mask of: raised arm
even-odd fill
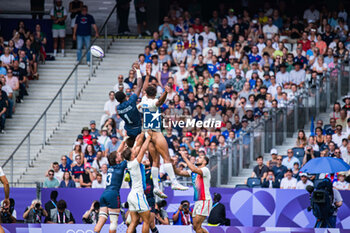
[[[144,83],[142,86],[142,89],[146,89],[147,88],[149,84],[149,80],[151,75],[151,66],[150,64],[146,64],[146,75]]]
[[[170,91],[170,87],[167,85],[165,88],[165,90],[161,96],[156,103],[157,108],[158,107],[160,106],[165,102],[167,95]]]
[[[137,156],[137,158],[136,158],[139,163],[141,163],[145,153],[148,148],[149,142],[151,141],[151,137],[152,133],[148,133],[150,134],[146,139],[143,144]]]
[[[186,163],[188,167],[191,171],[200,175],[203,176],[203,174],[202,170],[197,167],[190,162],[184,153],[180,153],[185,163]]]
[[[172,161],[171,159],[172,163],[175,174],[179,176],[190,177],[190,175],[187,171],[183,170],[180,170],[180,169],[176,167],[175,160],[172,159]]]
[[[137,63],[136,62],[133,66],[134,71],[135,70],[137,78],[137,86],[135,92],[135,94],[139,97],[140,94],[142,89],[142,77],[139,64]]]
[[[5,175],[3,176],[0,177],[0,178],[2,185],[3,183],[4,189],[4,195],[5,193],[4,204],[7,206],[11,205],[10,204],[9,198],[10,190],[9,183]]]

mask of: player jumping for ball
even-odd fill
[[[174,190],[188,190],[188,187],[183,186],[177,181],[170,158],[168,145],[166,140],[163,134],[159,130],[152,129],[153,133],[152,142],[148,149],[151,155],[153,161],[151,171],[153,179],[154,187],[154,192],[155,194],[164,198],[167,196],[160,191],[157,176],[158,178],[159,172],[159,162],[160,158],[159,154],[161,155],[164,161],[164,169],[170,178],[172,183],[171,187]],[[150,71],[149,67],[146,68],[147,73],[143,87],[145,91],[146,96],[143,96],[141,103],[137,106],[140,111],[146,109],[152,113],[159,114],[159,107],[163,104],[166,99],[167,95],[170,90],[169,86],[165,86],[165,92],[161,95],[159,99],[156,98],[157,90],[155,86],[149,83]]]
[[[123,180],[124,175],[124,171],[127,167],[127,163],[122,157],[120,153],[125,146],[125,142],[122,142],[118,150],[108,155],[108,160],[109,164],[107,172],[106,183],[106,188],[100,198],[100,206],[99,219],[94,229],[95,232],[100,232],[103,226],[106,222],[109,216],[110,220],[110,224],[109,233],[115,233],[117,229],[118,221],[118,217],[120,213],[121,204],[120,201],[120,190]]]
[[[127,200],[131,217],[131,222],[127,230],[127,233],[133,233],[135,230],[139,222],[140,216],[143,220],[142,233],[149,233],[150,223],[150,210],[147,198],[144,193],[145,188],[146,184],[145,179],[145,172],[143,164],[141,162],[152,138],[153,138],[153,132],[149,129],[148,135],[145,141],[143,141],[145,133],[141,133],[136,139],[136,145],[132,148],[127,148],[121,153],[123,157],[127,162],[127,166],[130,176],[132,182],[131,186],[131,190],[128,196]]]
[[[193,219],[193,229],[198,233],[204,233],[208,231],[202,228],[202,224],[206,217],[208,217],[212,207],[212,200],[209,189],[210,187],[210,182],[211,176],[210,171],[207,167],[209,162],[209,158],[203,155],[197,157],[195,166],[188,159],[185,153],[180,153],[183,159],[187,165],[190,170],[187,171],[176,168],[174,163],[175,173],[180,176],[191,177],[194,190],[194,198],[195,204],[192,215]]]

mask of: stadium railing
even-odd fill
[[[260,120],[252,122],[246,131],[233,140],[228,142],[225,147],[218,147],[216,152],[209,151],[211,176],[211,187],[230,184],[232,177],[239,176],[242,169],[251,167],[255,160],[260,155],[264,155],[277,145],[281,145],[286,141],[287,137],[293,137],[294,133],[303,128],[311,121],[317,119],[318,114],[325,112],[339,99],[350,92],[350,67],[348,61],[344,61],[335,67],[322,75],[318,75],[314,83],[309,85],[307,80],[305,87],[298,90],[297,95],[282,106],[276,109],[270,108],[268,116],[262,116]],[[240,183],[244,183],[243,179]],[[323,123],[328,125],[328,122]]]
[[[91,43],[90,47],[86,49],[82,56],[80,60],[74,67],[59,89],[56,94],[45,109],[38,119],[31,128],[11,154],[10,154],[8,158],[2,165],[3,169],[8,165],[10,165],[10,174],[8,175],[11,183],[17,183],[21,181],[14,181],[14,162],[15,156],[19,154],[19,150],[25,146],[27,147],[26,153],[27,153],[26,165],[28,169],[28,167],[32,166],[32,161],[34,157],[31,153],[31,147],[33,144],[31,141],[31,137],[32,135],[36,136],[42,133],[42,142],[39,146],[44,148],[52,134],[56,131],[75,102],[78,99],[85,87],[87,82],[90,81],[92,76],[94,72],[94,66],[93,57],[91,53],[90,54],[89,76],[87,81],[83,85],[79,86],[78,83],[78,68],[87,55],[88,50],[96,43],[97,39],[98,38],[94,38]],[[115,11],[117,5],[115,4],[101,27],[100,26],[99,33],[100,35],[104,34],[104,52],[106,53],[108,49],[108,34],[107,25],[112,15]],[[71,104],[68,104],[66,109],[63,109],[63,97],[62,92],[68,90],[67,85],[69,81],[74,82],[74,92],[72,98],[69,96],[64,98],[71,99]],[[48,118],[53,116],[51,115],[56,115],[58,119],[54,127],[48,129]]]

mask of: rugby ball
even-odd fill
[[[91,47],[90,51],[94,57],[103,58],[104,56],[104,52],[101,47],[97,46],[98,45],[95,45],[91,46]]]

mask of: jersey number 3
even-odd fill
[[[111,184],[112,178],[111,180],[112,176],[112,173],[108,173],[106,179],[106,186],[109,186]]]

